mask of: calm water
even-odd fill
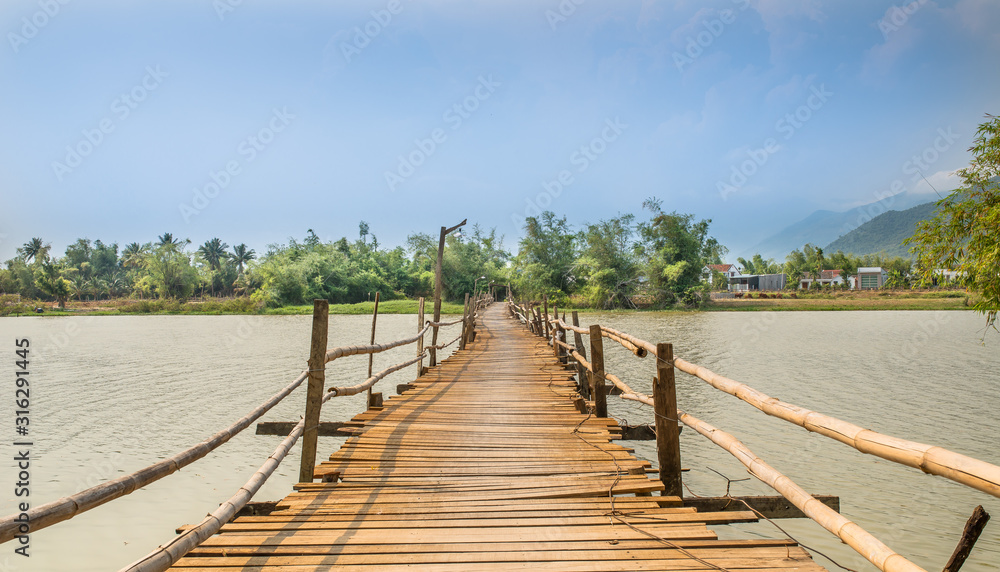
[[[206,438],[272,395],[304,368],[309,345],[310,317],[155,316],[151,317],[17,318],[0,320],[0,339],[10,362],[14,361],[13,339],[26,336],[32,339],[32,503],[40,504],[143,467]],[[1000,337],[992,333],[982,346],[982,318],[969,312],[798,312],[651,315],[588,314],[583,321],[607,324],[651,341],[673,341],[677,355],[752,385],[776,397],[894,435],[943,446],[999,464]],[[966,519],[977,503],[1000,519],[1000,500],[942,479],[875,458],[766,415],[694,378],[679,373],[679,403],[684,410],[738,436],[761,457],[814,493],[840,495],[843,513],[928,570],[940,569],[954,548]],[[134,494],[31,536],[31,560],[14,555],[12,543],[0,548],[0,570],[116,570],[173,537],[176,525],[197,522],[244,483],[281,439],[255,435],[249,429],[201,461]],[[736,480],[748,476],[740,463],[690,429],[681,434],[686,483],[696,495],[724,494],[726,483],[710,467]],[[810,520],[784,520],[779,523],[796,538],[858,571],[874,569]],[[608,367],[639,390],[648,391],[655,366],[607,343]],[[991,522],[963,571],[1000,571],[1000,523]],[[356,344],[369,336],[370,317],[333,316],[329,345]],[[257,501],[283,498],[297,477],[297,447],[257,496]],[[328,373],[328,383],[351,384],[365,377],[366,357],[340,359]],[[381,316],[378,339],[395,339],[415,332],[416,316]],[[324,420],[346,420],[363,410],[363,396],[330,400],[324,411]],[[297,420],[303,412],[304,394],[296,392],[264,418],[276,421]],[[14,512],[13,463],[7,460],[0,470],[0,511]],[[651,421],[648,408],[611,398],[611,414],[634,423]],[[720,535],[781,537],[770,524],[717,527]],[[375,371],[412,356],[412,346],[375,357]],[[774,494],[754,480],[732,484],[733,494]],[[410,369],[391,376],[378,387],[387,394],[414,376]],[[652,442],[635,442],[638,456],[655,460]],[[320,438],[321,453],[336,450],[341,439]],[[13,426],[13,399],[6,399],[3,412]]]

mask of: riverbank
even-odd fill
[[[261,308],[246,298],[229,299],[208,299],[183,302],[172,300],[113,300],[91,301],[67,301],[65,309],[60,309],[51,302],[30,301],[19,305],[10,305],[5,308],[0,307],[0,316],[74,316],[137,315],[231,315],[248,314],[271,315],[312,315],[313,305],[288,306],[277,308]],[[379,314],[417,314],[418,300],[389,300],[380,302]],[[363,302],[352,304],[331,304],[328,309],[331,315],[370,315],[374,308],[374,302]],[[444,301],[442,305],[442,314],[463,314],[463,305]],[[433,312],[433,301],[428,299],[425,303],[425,312],[430,316]],[[40,313],[33,310],[37,307],[43,309]]]
[[[963,291],[893,291],[882,290],[811,293],[795,293],[795,298],[790,297],[791,293],[782,293],[782,298],[738,298],[712,299],[699,310],[711,312],[736,311],[839,311],[862,310],[969,310],[972,304],[971,296]],[[171,300],[134,300],[68,301],[65,309],[59,309],[51,302],[28,301],[19,305],[10,303],[0,306],[0,316],[34,315],[38,316],[165,315],[221,315],[244,314],[279,315],[311,315],[312,305],[304,305],[262,309],[247,298],[218,299],[193,300],[182,302]],[[418,300],[390,300],[379,303],[379,314],[417,314]],[[330,313],[337,315],[371,315],[375,303],[369,301],[352,304],[330,304]],[[443,314],[463,314],[463,304],[444,302],[441,309]],[[622,312],[693,311],[681,308],[664,310],[641,308]],[[433,302],[427,299],[424,311],[429,314],[433,312]],[[593,308],[578,308],[582,312],[601,311]],[[41,313],[33,312],[36,307],[43,308]]]

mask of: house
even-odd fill
[[[799,285],[799,289],[808,289],[815,283],[821,286],[843,285],[845,281],[842,270],[838,269],[821,270],[819,279],[811,278],[800,278]],[[853,289],[853,277],[848,277],[849,286]]]
[[[859,267],[857,275],[857,287],[862,290],[867,289],[879,289],[884,285],[888,278],[888,271],[881,267]]]
[[[717,272],[724,274],[727,281],[736,276],[740,276],[742,274],[742,270],[737,266],[732,264],[716,264],[712,265],[706,265],[703,269],[702,274],[705,280],[712,284],[713,274]]]
[[[785,287],[787,278],[785,273],[779,274],[747,275],[740,275],[729,278],[729,290],[734,291],[774,291],[783,289]]]

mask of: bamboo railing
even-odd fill
[[[764,412],[849,445],[860,451],[947,478],[995,496],[1000,496],[1000,467],[942,448],[884,435],[826,415],[780,401],[750,387],[674,356],[670,344],[655,344],[605,326],[580,327],[575,311],[571,325],[557,315],[549,318],[547,301],[542,300],[543,315],[531,305],[508,302],[510,315],[525,324],[531,331],[546,338],[556,355],[574,359],[580,375],[581,392],[594,400],[593,411],[599,416],[607,416],[606,405],[602,407],[605,379],[622,391],[619,397],[654,407],[660,476],[668,490],[679,490],[680,477],[679,458],[672,458],[670,450],[679,451],[679,441],[676,437],[676,421],[684,423],[734,456],[756,477],[773,488],[813,520],[835,535],[884,572],[919,572],[923,569],[892,550],[872,535],[821,502],[758,457],[735,437],[678,409],[673,381],[673,369],[679,369],[703,380],[715,388],[737,397]],[[604,371],[602,338],[613,340],[640,358],[652,353],[656,357],[657,376],[654,380],[654,396],[648,396],[634,390],[618,377]],[[590,337],[591,362],[585,357],[581,339],[585,333]],[[565,332],[574,332],[575,344],[570,345],[565,339]]]

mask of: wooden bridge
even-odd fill
[[[326,301],[316,301],[311,354],[307,369],[265,403],[205,441],[140,471],[0,520],[0,543],[46,527],[128,494],[193,463],[246,428],[307,381],[305,418],[282,426],[285,438],[250,481],[199,524],[179,528],[179,535],[122,571],[200,570],[301,572],[342,567],[353,570],[688,570],[818,572],[823,570],[795,540],[720,540],[708,526],[781,517],[810,517],[885,572],[925,571],[838,513],[838,498],[811,496],[767,464],[732,436],[678,409],[674,388],[675,369],[685,372],[769,414],[863,451],[1000,496],[1000,467],[944,449],[887,436],[781,401],[673,355],[671,344],[654,344],[598,324],[585,328],[541,304],[491,304],[492,296],[466,298],[466,315],[454,322],[424,321],[422,299],[416,336],[383,344],[371,344],[328,349]],[[683,498],[681,478],[679,422],[732,453],[755,476],[779,492],[782,497]],[[618,442],[637,433],[606,417],[609,393],[651,406],[658,467],[636,457]],[[352,355],[370,355],[415,343],[417,356],[374,374],[356,385],[325,387],[328,363]],[[656,373],[652,396],[640,394],[604,368],[603,342],[607,338],[640,357],[653,356]],[[301,436],[303,442],[300,481],[293,493],[277,503],[248,502]],[[325,400],[369,391],[368,410],[346,423],[321,423],[319,414]],[[973,515],[945,571],[957,572],[989,517]],[[389,374],[415,365],[416,380],[397,387],[399,395],[383,400],[371,388]],[[352,435],[328,460],[316,464],[317,436],[338,431]],[[437,345],[437,329],[460,324],[463,330],[450,344]],[[457,341],[460,350],[439,364],[435,352]],[[433,328],[431,346],[424,347],[425,335]]]
[[[316,477],[330,482],[302,484],[269,515],[240,517],[178,562],[173,569],[303,570],[335,565],[376,570],[415,569],[454,570],[677,570],[730,569],[823,571],[806,552],[789,541],[720,541],[705,525],[757,520],[752,511],[701,513],[683,506],[679,497],[648,496],[665,488],[662,482],[645,476],[651,464],[635,459],[626,448],[612,441],[618,433],[615,421],[578,412],[573,402],[578,396],[571,372],[558,362],[545,341],[526,332],[497,305],[485,314],[476,341],[418,380],[411,389],[355,419],[364,426],[316,470]]]

